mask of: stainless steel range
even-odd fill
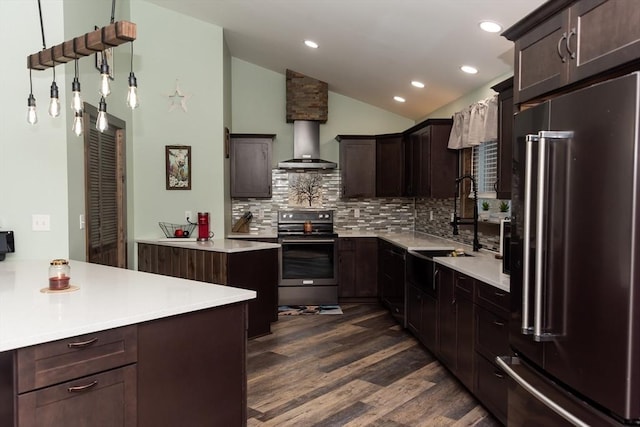
[[[337,304],[338,300],[337,278],[338,274],[337,237],[333,229],[333,210],[291,210],[278,212],[278,239],[281,246],[279,256],[279,305],[318,305]]]

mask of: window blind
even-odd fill
[[[472,172],[478,187],[478,198],[496,198],[495,183],[497,182],[498,154],[498,145],[497,141],[487,141],[473,147],[472,160]]]

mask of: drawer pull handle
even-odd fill
[[[498,297],[502,297],[506,296],[506,294],[502,292],[497,291],[493,294]]]
[[[499,326],[501,327],[505,325],[505,323],[503,322],[499,322],[501,321],[494,320],[493,323],[494,325]]]
[[[96,386],[98,382],[99,381],[95,380],[94,381],[88,384],[80,386],[74,386],[68,387],[68,392],[72,393],[77,392],[82,392],[86,390]]]
[[[503,379],[504,377],[505,376],[501,373],[497,371],[494,371],[494,376],[500,379]]]
[[[90,346],[99,340],[97,339],[99,338],[93,338],[91,339],[86,341],[78,342],[68,343],[68,348],[84,348]]]

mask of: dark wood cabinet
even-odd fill
[[[272,142],[276,135],[256,134],[231,134],[230,141],[230,151],[231,197],[238,198],[270,198],[272,194]]]
[[[457,368],[456,359],[456,311],[455,288],[455,272],[448,268],[441,266],[436,266],[436,282],[438,290],[438,304],[439,308],[438,313],[438,345],[437,354],[441,361],[451,370],[455,373]]]
[[[387,241],[379,239],[378,242],[378,289],[381,302],[389,309],[391,313],[404,328],[405,324],[405,270],[406,250]]]
[[[405,163],[404,140],[402,134],[376,135],[376,196],[381,197],[399,197],[404,195]]]
[[[494,91],[498,92],[498,169],[497,171],[498,179],[496,187],[496,197],[499,199],[511,199],[512,154],[514,113],[515,111],[513,97],[513,79],[512,77],[503,81],[492,87]]]
[[[249,302],[249,337],[254,337],[270,333],[270,323],[277,320],[278,252],[277,248],[252,251],[227,253],[142,243],[138,243],[138,270],[176,277],[249,289],[257,291],[257,298]]]
[[[456,376],[469,390],[473,390],[475,357],[474,350],[474,313],[473,296],[475,284],[475,280],[465,275],[456,272],[455,277],[456,284],[454,293],[455,297],[456,317]]]
[[[567,1],[550,2],[538,11],[505,32],[505,37],[515,42],[515,62],[514,69],[515,83],[514,100],[517,105],[565,86],[616,68],[640,58],[640,28],[637,24],[640,20],[640,11],[635,0],[580,0],[575,2]]]
[[[374,136],[355,135],[349,136],[343,135],[339,135],[335,138],[340,142],[340,169],[342,185],[341,197],[346,198],[356,198],[375,197],[376,193],[376,141]]]
[[[509,355],[509,327],[508,322],[510,298],[508,293],[476,280],[475,297],[475,369],[474,394],[494,415],[500,421],[506,425],[507,410],[508,377],[494,362],[496,356]]]
[[[377,238],[340,238],[338,243],[339,245],[339,277],[338,290],[340,301],[361,302],[373,302],[377,300],[378,295],[377,276],[378,272],[377,255],[378,247]]]
[[[405,154],[406,158],[405,165],[405,195],[415,197],[448,198],[453,197],[455,181],[458,174],[458,151],[449,149],[447,147],[452,125],[452,119],[429,119],[413,127],[405,132]]]

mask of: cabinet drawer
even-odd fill
[[[508,342],[508,325],[507,320],[481,307],[476,306],[475,317],[476,315],[476,350],[480,352],[487,358],[492,359],[496,356],[507,354],[509,349]]]
[[[137,391],[136,382],[136,365],[128,366],[22,394],[18,396],[18,427],[75,425],[80,426],[135,426],[137,417],[136,400]]]
[[[339,238],[339,250],[344,251],[342,250],[348,251],[352,251],[356,249],[356,242],[354,238]]]
[[[471,299],[473,298],[473,294],[474,284],[475,280],[472,278],[459,273],[456,273],[456,284],[455,289],[457,296],[462,296]]]
[[[508,378],[503,371],[482,356],[476,357],[476,377],[475,392],[476,396],[490,411],[499,421],[506,425],[508,398]]]
[[[508,315],[510,308],[510,296],[508,292],[502,290],[482,282],[478,282],[476,289],[476,303],[490,310],[498,310],[503,315]]]
[[[136,362],[137,358],[137,327],[133,325],[94,333],[23,348],[17,351],[18,393],[22,393],[117,367]]]

